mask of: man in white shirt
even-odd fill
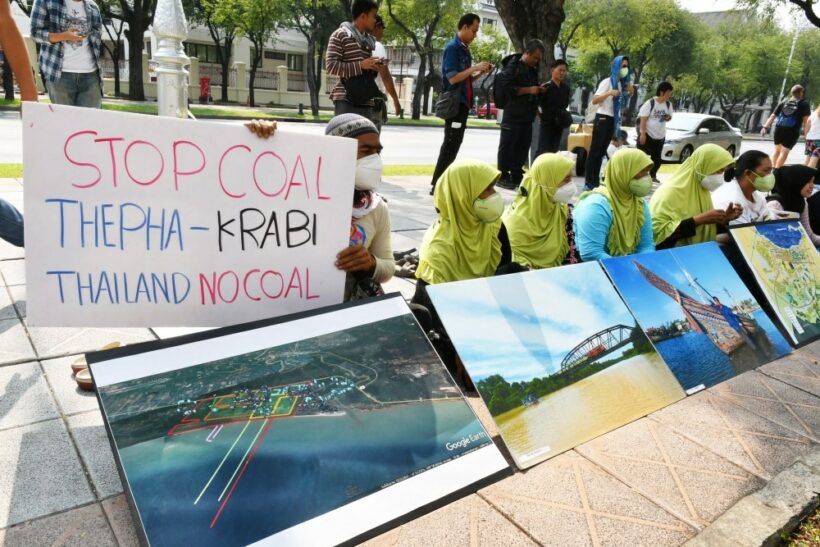
[[[376,20],[373,35],[375,39],[375,47],[372,56],[382,59],[383,63],[378,66],[379,77],[376,82],[380,90],[384,95],[385,91],[391,98],[395,109],[395,115],[400,117],[401,111],[401,105],[395,87],[392,75],[389,69],[386,51],[381,41],[384,35],[385,25],[383,19],[380,15],[376,15]],[[387,123],[387,107],[383,101],[382,117],[383,123]]]
[[[101,47],[102,18],[98,7],[93,0],[35,0],[31,12],[31,36],[40,46],[39,63],[45,79],[51,103],[100,108],[102,96],[102,82],[99,64]]]
[[[661,158],[666,135],[666,123],[671,120],[673,112],[671,101],[673,87],[670,82],[663,81],[658,85],[656,96],[643,104],[639,111],[639,125],[638,148],[650,156],[653,162],[653,166],[650,173],[654,182],[658,182],[657,173],[662,162]]]

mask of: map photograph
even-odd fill
[[[404,314],[281,345],[100,387],[99,397],[149,545],[159,546],[218,546],[249,545],[282,531],[490,445],[492,441],[463,398],[404,302]],[[367,317],[367,305],[360,310]],[[314,320],[327,321],[320,314]]]
[[[598,263],[582,264],[428,287],[429,294],[459,355],[498,427],[500,434],[519,468],[529,467],[679,400],[686,396],[674,376],[638,326]]]
[[[746,287],[716,244],[712,242],[631,256],[606,259],[602,263],[609,276],[643,329],[685,390],[690,393],[709,387],[788,354],[792,349]]]
[[[811,243],[798,220],[787,220],[732,228],[730,232],[757,281],[772,307],[781,325],[794,345],[802,345],[820,338],[820,260],[817,249]]]

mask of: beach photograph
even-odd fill
[[[715,243],[711,242],[650,253],[606,259],[601,263],[646,334],[688,394],[693,393],[712,386],[785,355],[791,351],[789,345],[749,291]]]
[[[684,393],[674,376],[647,339],[597,263],[583,263],[576,265],[427,287],[431,298],[464,365],[493,418],[518,468],[529,467],[683,398]]]

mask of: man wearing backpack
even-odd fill
[[[651,157],[653,164],[650,174],[654,182],[658,182],[657,173],[662,162],[661,158],[666,134],[666,123],[672,119],[673,109],[670,101],[673,87],[669,82],[663,81],[658,85],[655,97],[645,102],[639,110],[638,143],[637,147]]]
[[[534,39],[527,42],[524,53],[511,55],[502,60],[502,71],[496,78],[493,88],[496,105],[503,110],[498,155],[498,167],[502,175],[497,185],[506,189],[517,189],[523,178],[523,166],[526,161],[532,138],[532,127],[538,105],[537,96],[544,92],[544,87],[539,85],[537,68],[545,53],[545,46],[540,40]]]
[[[800,85],[794,85],[791,90],[791,97],[778,104],[774,111],[768,119],[761,130],[761,135],[765,136],[770,129],[773,123],[775,123],[774,137],[775,151],[772,161],[775,168],[782,167],[785,163],[789,153],[797,142],[802,126],[804,133],[808,133],[808,119],[811,113],[810,105],[804,100],[804,88]]]

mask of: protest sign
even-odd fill
[[[30,324],[48,326],[219,326],[302,311],[342,302],[345,275],[334,267],[335,255],[348,244],[356,151],[355,140],[279,132],[267,141],[256,137],[239,124],[231,125],[29,103],[23,107],[26,245],[27,313]]]

